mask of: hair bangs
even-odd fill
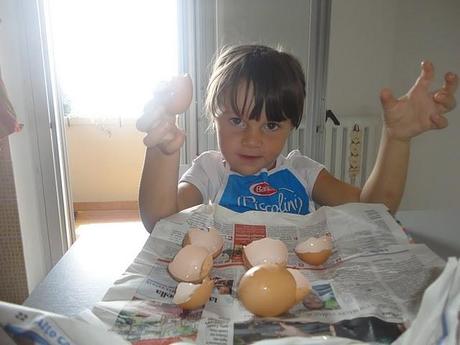
[[[305,93],[305,81],[300,63],[289,54],[262,46],[240,46],[226,49],[215,63],[214,71],[208,86],[208,96],[206,104],[207,109],[213,117],[218,117],[225,111],[232,111],[240,117],[247,115],[249,119],[259,120],[264,110],[268,121],[281,122],[289,119],[294,127],[298,127],[302,118]],[[228,106],[232,109],[224,109]],[[244,91],[244,95],[239,94]]]

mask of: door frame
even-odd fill
[[[2,43],[5,83],[12,86],[9,92],[20,122],[24,123],[24,129],[11,137],[10,143],[17,200],[29,292],[38,284],[69,248],[73,241],[73,226],[72,207],[68,177],[67,159],[61,121],[56,116],[59,105],[56,101],[56,92],[52,83],[53,72],[50,68],[46,36],[45,0],[30,1],[26,0],[4,0],[5,11],[1,17],[10,38]]]

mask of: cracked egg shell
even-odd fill
[[[215,258],[220,255],[223,247],[223,239],[219,232],[214,228],[209,228],[209,231],[207,231],[195,228],[191,228],[187,233],[184,238],[183,242],[183,246],[191,244],[203,247],[207,249],[211,254],[213,258]]]
[[[288,255],[288,250],[285,244],[281,240],[277,240],[269,238],[261,238],[263,239],[256,240],[243,247],[243,262],[246,268],[250,268],[262,264],[275,264],[284,267],[287,265]]]
[[[243,275],[239,283],[238,290],[238,298],[247,310],[258,316],[267,317],[271,317],[278,316],[288,311],[296,302],[296,281],[292,274],[284,267],[273,264],[262,264],[251,268]]]
[[[169,86],[173,92],[173,96],[165,105],[166,111],[171,114],[180,114],[186,111],[190,104],[192,99],[193,93],[193,85],[190,77],[187,73],[186,75],[173,77],[169,82]]]
[[[287,270],[291,273],[295,280],[296,284],[296,303],[298,303],[302,301],[306,295],[308,295],[311,290],[311,286],[308,280],[299,270],[295,269],[287,268]]]
[[[300,259],[305,262],[311,265],[316,266],[323,265],[332,254],[332,241],[330,236],[325,235],[318,238],[312,237],[303,242],[299,243],[295,248],[295,252]]]
[[[214,284],[213,280],[209,279],[209,277],[205,277],[201,284],[197,284],[189,283],[182,282],[178,284],[173,300],[174,303],[178,305],[185,310],[194,310],[202,307],[208,302],[213,290]]]
[[[187,245],[180,250],[176,255],[173,260],[168,266],[168,271],[175,280],[182,282],[189,282],[193,283],[200,282],[207,276],[212,268],[213,262],[212,256],[208,251],[208,250],[202,247],[193,245]]]

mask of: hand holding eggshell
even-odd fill
[[[165,103],[165,108],[168,113],[173,115],[182,113],[186,111],[190,104],[192,100],[193,93],[193,89],[192,80],[188,74],[183,76],[177,76],[171,79],[171,81],[169,82],[172,93]]]
[[[185,139],[185,133],[176,126],[176,119],[175,115],[183,112],[187,109],[191,102],[193,93],[192,80],[188,75],[175,77],[168,82],[160,85],[155,92],[153,97],[145,106],[143,115],[137,121],[136,126],[138,130],[147,133],[143,143],[148,147],[157,147],[165,154],[171,154],[178,151]]]

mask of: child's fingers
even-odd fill
[[[455,108],[456,104],[456,100],[454,96],[458,86],[458,77],[455,73],[447,72],[444,77],[444,83],[442,88],[434,94],[434,100],[438,107],[442,112],[446,112],[451,110]]]
[[[166,141],[171,141],[174,137],[174,135],[168,132],[169,133],[163,134],[165,135],[160,136],[153,134],[148,134],[144,137],[143,142],[146,147],[154,147],[159,145]]]
[[[180,148],[183,144],[185,140],[185,132],[176,127],[175,126],[173,138],[170,140],[164,143],[159,146],[160,150],[165,154],[172,154],[178,150],[180,149]]]
[[[433,96],[437,109],[442,113],[444,113],[450,111],[455,108],[456,104],[456,100],[453,94],[447,92],[443,89],[439,90],[441,91],[436,92]]]
[[[458,77],[456,74],[449,72],[445,74],[443,87],[442,90],[444,90],[449,94],[453,95],[456,91],[458,86]]]
[[[432,129],[440,129],[444,128],[448,126],[448,120],[445,116],[438,114],[434,115],[431,115],[430,118],[432,125]]]
[[[393,95],[390,89],[386,88],[385,88],[381,90],[380,95],[380,100],[384,111],[388,111],[392,109],[397,104],[397,100]]]
[[[422,61],[421,66],[421,73],[418,79],[417,80],[416,85],[418,84],[423,86],[428,89],[431,83],[434,79],[434,68],[433,64],[429,61]]]
[[[146,104],[143,115],[136,121],[136,128],[140,131],[145,132],[149,132],[162,117],[165,116],[165,110],[164,106],[160,105],[153,100]]]
[[[161,143],[172,139],[173,137],[171,124],[166,121],[161,121],[158,125],[148,131],[146,135],[143,140],[145,146],[150,147],[156,146]]]

